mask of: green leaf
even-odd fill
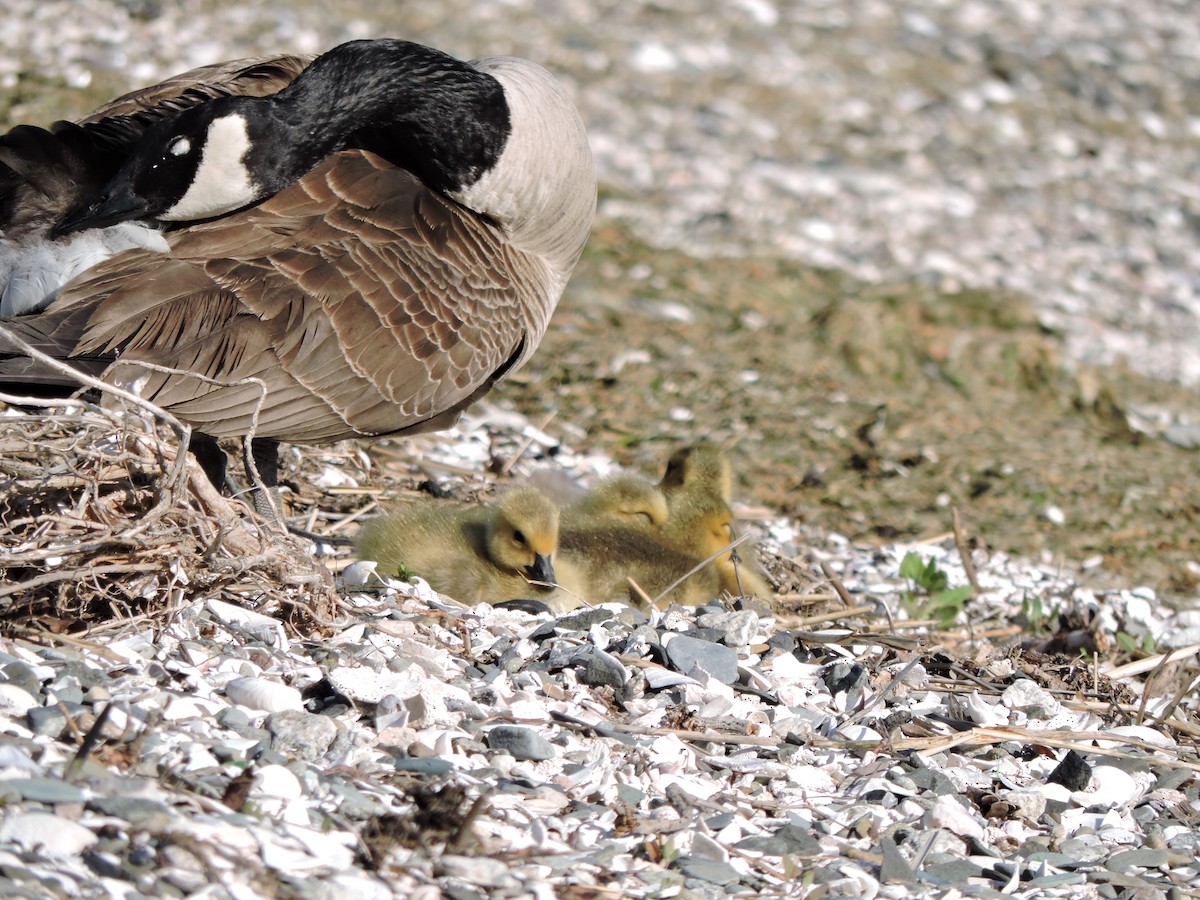
[[[900,576],[918,583],[919,585],[925,569],[924,565],[919,555],[911,551],[906,554],[901,563],[899,571]]]

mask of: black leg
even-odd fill
[[[211,483],[219,493],[224,492],[227,487],[227,457],[214,438],[202,433],[197,432],[192,434],[189,445],[192,453]]]
[[[249,454],[254,466],[257,470],[262,483],[253,485],[255,510],[264,518],[281,526],[284,526],[282,501],[278,488],[278,452],[279,442],[273,439],[255,438],[250,441]],[[249,476],[251,467],[247,465]],[[253,481],[252,474],[249,479]]]

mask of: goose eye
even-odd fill
[[[525,545],[527,542],[525,537],[522,531],[518,530],[514,530],[513,535],[514,540],[521,545]]]

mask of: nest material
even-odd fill
[[[103,397],[103,405],[82,400],[50,401],[0,395],[9,408],[0,418],[0,634],[28,626],[72,632],[135,615],[161,613],[193,600],[217,597],[319,622],[333,597],[329,573],[295,540],[253,518],[248,506],[221,496],[186,451],[190,430],[166,413],[123,391],[79,376]]]

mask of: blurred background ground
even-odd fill
[[[793,517],[806,528],[880,540],[945,533],[957,507],[968,532],[991,547],[1060,559],[1100,583],[1147,584],[1184,602],[1196,599],[1200,554],[1200,480],[1193,443],[1200,443],[1200,250],[1196,240],[1200,214],[1200,18],[1183,2],[804,2],[664,0],[654,3],[563,2],[202,2],[9,0],[0,31],[0,117],[11,124],[77,115],[120,91],[214,60],[279,51],[316,52],[346,38],[388,34],[426,42],[463,57],[508,52],[536,59],[566,77],[590,126],[602,186],[596,232],[535,361],[497,394],[569,441],[653,473],[675,442],[709,436],[732,448],[742,501]]]

